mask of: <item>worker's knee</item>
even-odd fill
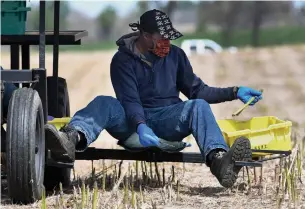
[[[204,110],[209,110],[210,108],[210,106],[208,102],[207,102],[203,99],[193,99],[195,100],[190,100],[193,102],[194,106],[194,108],[196,108]]]
[[[187,116],[196,115],[200,115],[208,113],[212,112],[211,111],[210,105],[205,100],[201,99],[194,99],[186,101],[186,102],[183,109],[183,115],[189,115]]]
[[[101,105],[114,105],[119,104],[119,101],[115,98],[111,96],[107,96],[99,95],[100,96],[96,96],[93,101],[93,103],[95,103]]]
[[[111,96],[105,96],[101,95],[96,97],[95,97],[93,101],[91,103],[93,104],[90,106],[93,106],[98,109],[103,108],[101,109],[106,109],[110,111],[112,111],[110,110],[120,112],[124,109],[123,108],[120,102],[115,98]]]

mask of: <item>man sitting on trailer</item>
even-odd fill
[[[77,112],[72,118],[69,124],[58,131],[51,125],[46,126],[47,147],[51,147],[52,152],[57,152],[57,157],[62,156],[60,160],[75,161],[75,151],[83,151],[99,137],[101,131],[105,130],[122,144],[133,134],[137,133],[140,144],[144,147],[160,147],[166,149],[173,143],[181,148],[187,146],[181,141],[190,134],[194,136],[202,154],[205,162],[223,187],[232,187],[242,166],[235,166],[234,161],[248,161],[252,159],[249,139],[243,137],[236,140],[234,144],[229,148],[225,140],[209,105],[238,99],[245,103],[252,97],[256,95],[256,99],[250,104],[254,106],[262,97],[260,92],[248,87],[232,87],[224,88],[210,87],[194,74],[192,67],[184,51],[169,42],[181,37],[181,33],[174,29],[170,20],[166,14],[157,10],[150,10],[141,15],[139,23],[129,24],[135,32],[123,36],[117,41],[118,51],[113,57],[110,68],[111,72],[111,79],[117,99],[109,96],[98,96],[85,107]],[[179,97],[180,91],[190,100],[182,101]],[[136,143],[137,138],[133,138],[133,142]]]

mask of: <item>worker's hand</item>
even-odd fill
[[[237,98],[241,100],[243,103],[247,103],[252,97],[255,97],[254,102],[253,100],[250,104],[251,106],[258,102],[258,101],[262,99],[262,94],[261,92],[251,88],[247,87],[241,86],[238,91],[237,94]]]
[[[157,146],[159,146],[159,139],[154,133],[151,128],[150,128],[145,124],[139,124],[137,128],[137,132],[139,136],[140,142],[144,147]]]

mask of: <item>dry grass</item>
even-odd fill
[[[305,199],[303,186],[305,166],[303,161],[305,154],[305,141],[298,137],[297,134],[293,134],[292,139],[294,143],[294,148],[292,153],[289,157],[271,162],[267,162],[263,168],[257,168],[245,167],[240,174],[240,178],[237,184],[231,189],[226,190],[220,187],[192,187],[186,184],[189,176],[184,174],[192,172],[192,166],[187,166],[187,168],[180,163],[171,164],[167,163],[131,162],[121,162],[111,161],[108,167],[103,159],[102,163],[102,170],[93,166],[90,175],[77,178],[71,187],[63,191],[61,185],[59,190],[44,198],[30,207],[35,208],[73,208],[77,209],[92,208],[92,209],[101,208],[174,208],[182,206],[185,208],[191,207],[195,204],[191,202],[196,196],[200,196],[208,198],[212,197],[218,202],[222,202],[221,198],[231,198],[232,200],[227,202],[228,206],[242,205],[246,208],[250,208],[252,204],[247,204],[239,198],[246,200],[251,200],[255,199],[255,204],[261,207],[269,205],[275,208],[303,208]],[[17,206],[5,206],[5,208],[14,208]],[[203,208],[209,204],[202,203]]]
[[[34,204],[26,206],[10,205],[5,199],[6,186],[2,184],[2,208],[165,208],[282,208],[305,208],[305,191],[303,187],[304,177],[305,133],[295,134],[296,130],[304,130],[305,124],[304,106],[305,84],[305,71],[303,70],[305,45],[293,48],[289,47],[258,49],[260,50],[248,49],[233,55],[227,53],[220,55],[200,57],[196,56],[191,59],[195,73],[203,79],[208,85],[219,86],[246,85],[264,89],[264,99],[255,106],[247,109],[241,114],[240,119],[261,115],[275,115],[282,119],[289,119],[293,121],[293,139],[295,143],[292,155],[284,160],[275,160],[264,163],[262,171],[258,168],[244,168],[235,187],[229,190],[222,188],[206,166],[201,164],[161,163],[156,164],[152,163],[136,162],[103,161],[77,161],[75,165],[75,178],[71,187],[45,194],[46,198]],[[72,113],[87,105],[96,95],[114,95],[111,85],[109,74],[109,66],[113,52],[95,52],[90,54],[72,53],[61,53],[59,63],[60,68],[59,75],[66,78],[69,86]],[[239,108],[242,103],[236,101],[211,106],[217,118],[230,118],[233,111]],[[108,148],[113,148],[116,142],[105,130],[92,146]],[[1,53],[3,68],[9,66],[9,58],[8,54]],[[187,148],[186,151],[199,151],[193,138],[189,136],[187,140],[193,144],[193,148]],[[34,68],[38,65],[38,56],[34,54],[32,62]],[[52,59],[47,55],[47,69],[52,69]]]

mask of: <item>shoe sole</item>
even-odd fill
[[[75,147],[71,144],[73,143],[63,143],[63,141],[62,141],[58,131],[55,127],[47,125],[45,127],[46,147],[46,148],[50,150],[55,159],[58,160],[66,162],[72,162],[75,160],[72,160],[70,156],[74,159],[75,155]]]
[[[250,140],[244,137],[241,137],[237,139],[236,140],[232,147],[234,149],[232,155],[231,162],[228,166],[225,174],[223,178],[221,183],[224,187],[228,188],[232,187],[235,183],[237,179],[239,171],[240,171],[243,166],[235,166],[235,161],[251,161],[252,159],[252,154]]]

